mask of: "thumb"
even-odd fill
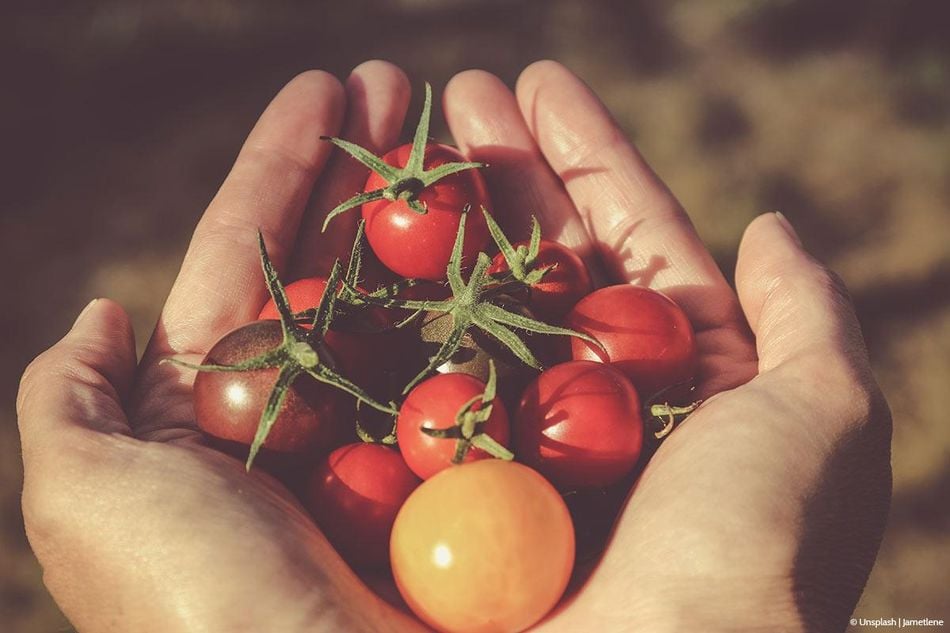
[[[29,457],[40,448],[64,447],[83,430],[128,434],[129,430],[121,404],[131,385],[136,362],[134,337],[129,317],[120,305],[107,299],[95,299],[83,310],[66,336],[31,362],[21,380],[16,405],[25,465],[29,468]]]
[[[742,308],[755,335],[760,372],[765,372],[793,358],[808,357],[815,360],[838,359],[861,371],[868,371],[867,353],[851,300],[842,280],[808,254],[788,220],[780,213],[767,213],[756,218],[746,230],[740,245],[736,269],[736,286]]]

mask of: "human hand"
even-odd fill
[[[576,77],[554,62],[540,62],[523,71],[514,96],[493,76],[475,70],[456,77],[445,90],[445,109],[454,138],[470,158],[492,164],[486,174],[501,220],[512,230],[527,225],[526,213],[539,213],[544,233],[603,263],[607,283],[639,283],[665,292],[686,311],[695,329],[700,356],[698,395],[707,402],[662,443],[636,484],[601,561],[580,589],[537,629],[542,631],[843,630],[867,579],[883,531],[890,495],[890,413],[872,376],[857,320],[841,281],[806,254],[788,222],[772,212],[759,217],[747,229],[738,254],[735,294],[726,282],[678,203],[638,154],[598,100]]]
[[[705,627],[811,629],[838,626],[851,611],[877,549],[889,492],[889,417],[869,372],[854,318],[832,278],[809,259],[773,214],[752,224],[740,252],[737,284],[743,310],[677,205],[585,87],[556,63],[540,63],[524,71],[516,98],[495,78],[479,71],[460,74],[446,89],[445,110],[455,138],[470,157],[493,164],[486,173],[500,221],[511,231],[525,228],[527,212],[539,214],[546,234],[578,249],[590,261],[601,260],[611,281],[636,281],[662,290],[679,302],[694,323],[702,357],[701,394],[710,400],[656,452],[630,499],[603,559],[586,584],[538,628],[553,630]],[[376,61],[355,70],[344,95],[335,80],[318,72],[297,78],[275,99],[249,138],[233,170],[198,227],[180,274],[138,371],[127,317],[118,306],[103,299],[90,306],[67,337],[30,366],[18,400],[25,466],[24,512],[29,535],[54,596],[79,630],[174,630],[201,625],[214,630],[411,630],[418,625],[374,596],[343,564],[286,490],[258,471],[246,475],[240,463],[203,446],[193,423],[189,393],[193,375],[157,362],[172,355],[195,363],[225,331],[253,319],[264,299],[252,229],[262,226],[276,261],[295,278],[324,267],[350,244],[352,221],[339,218],[329,238],[319,236],[320,215],[302,213],[317,177],[314,208],[324,211],[359,187],[363,174],[348,160],[326,162],[329,146],[316,140],[322,134],[335,134],[346,109],[345,136],[378,151],[394,146],[408,100],[408,85],[399,70]]]
[[[303,216],[314,182],[320,182],[313,204],[325,211],[360,186],[365,176],[348,160],[328,160],[332,145],[319,140],[320,135],[344,135],[379,151],[396,143],[410,94],[403,72],[384,62],[371,62],[357,67],[344,88],[327,73],[311,72],[297,77],[273,100],[249,136],[229,176],[200,221],[156,329],[138,367],[129,319],[120,306],[103,298],[88,306],[67,336],[31,364],[22,378],[18,407],[25,470],[23,504],[28,538],[44,569],[44,581],[65,614],[79,631],[410,631],[422,627],[380,599],[342,562],[290,492],[257,468],[246,474],[242,462],[205,446],[193,420],[191,393],[194,372],[158,362],[171,356],[196,363],[222,334],[255,318],[267,296],[260,269],[256,231],[263,229],[273,261],[296,276],[314,273],[351,244],[353,227],[342,217],[328,236],[320,236],[320,218]],[[291,261],[295,247],[307,256]]]

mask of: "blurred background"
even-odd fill
[[[597,92],[686,207],[726,273],[730,275],[743,226],[763,210],[782,210],[799,230],[807,246],[845,278],[854,295],[878,375],[894,411],[895,497],[884,546],[856,616],[950,618],[950,424],[950,102],[950,4],[942,0],[720,0],[716,2],[655,0],[422,0],[325,2],[88,0],[67,3],[6,1],[0,9],[0,161],[0,255],[8,289],[0,319],[4,335],[0,391],[0,630],[32,633],[71,630],[46,592],[23,532],[19,498],[22,477],[13,403],[19,374],[31,358],[58,338],[89,299],[104,295],[122,302],[133,316],[141,350],[169,289],[197,218],[214,193],[259,112],[278,89],[298,71],[321,67],[342,77],[365,58],[384,58],[402,65],[417,88],[428,79],[438,91],[460,69],[484,67],[511,84],[524,66],[540,58],[556,58],[581,75]]]

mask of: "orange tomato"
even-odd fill
[[[402,506],[392,530],[390,554],[396,584],[411,609],[426,623],[442,631],[474,633],[522,631],[537,622],[553,608],[565,590],[573,566],[575,550],[574,534],[569,513],[559,493],[537,472],[519,463],[490,459],[450,467],[421,484]]]

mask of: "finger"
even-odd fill
[[[838,357],[856,360],[861,367],[867,365],[867,355],[856,316],[846,289],[839,277],[816,261],[804,250],[796,233],[784,216],[768,212],[754,220],[747,229],[740,244],[736,272],[736,283],[740,301],[750,326],[755,334],[760,372],[765,372],[797,356],[811,357],[822,363],[831,363]]]
[[[260,266],[257,241],[257,229],[263,232],[270,256],[279,268],[285,263],[293,246],[300,218],[313,185],[329,154],[329,145],[319,140],[320,135],[337,134],[343,111],[343,91],[335,77],[320,71],[311,71],[299,75],[283,88],[266,109],[248,137],[230,173],[198,224],[181,269],[161,315],[160,327],[149,346],[145,362],[175,352],[204,352],[223,333],[254,318],[264,302],[267,294]]]
[[[739,315],[734,295],[679,204],[632,145],[601,102],[580,79],[557,62],[543,61],[529,66],[519,78],[516,91],[521,110],[545,158],[562,181],[600,251],[606,267],[618,280],[629,281],[664,290],[682,306],[698,329],[716,327]],[[700,285],[705,292],[693,292]]]
[[[530,232],[530,219],[532,215],[538,216],[544,238],[558,241],[574,249],[583,256],[591,256],[591,243],[585,228],[562,184],[545,161],[526,124],[513,94],[499,78],[485,71],[473,70],[457,74],[447,85],[444,94],[444,111],[451,132],[460,149],[472,160],[486,163],[488,167],[482,170],[491,192],[496,218],[508,235],[516,239],[527,239]]]
[[[91,431],[129,435],[129,430],[122,404],[128,393],[134,373],[136,358],[135,346],[131,323],[121,306],[106,299],[96,299],[86,307],[65,337],[35,359],[25,371],[21,380],[16,406],[25,465],[29,467],[31,458],[42,452],[55,453],[59,447],[69,447],[77,436]]]
[[[332,156],[320,179],[320,183],[303,221],[291,268],[291,278],[299,278],[329,271],[336,257],[345,262],[351,248],[360,211],[355,209],[334,219],[323,234],[322,226],[327,213],[338,204],[361,191],[368,175],[368,170],[339,149]],[[408,80],[402,70],[389,62],[374,60],[363,63],[353,70],[346,83],[347,113],[341,137],[358,144],[380,155],[393,148],[398,142],[411,92]]]

